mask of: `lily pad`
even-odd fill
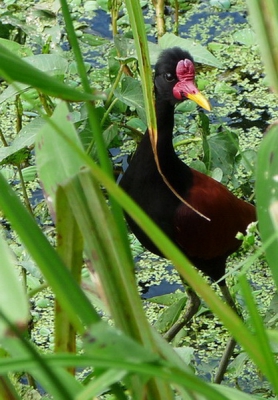
[[[160,38],[159,42],[160,48],[164,49],[176,46],[180,47],[190,52],[193,57],[195,62],[212,66],[219,68],[223,67],[222,63],[214,56],[203,46],[195,42],[194,40],[181,38],[171,33],[167,33]]]
[[[242,44],[249,46],[253,46],[253,45],[257,44],[257,39],[256,35],[252,29],[248,28],[244,28],[244,29],[239,30],[232,35],[234,40],[239,43]]]

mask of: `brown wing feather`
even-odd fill
[[[237,232],[245,233],[248,224],[256,220],[255,208],[250,204],[238,199],[221,184],[214,180],[192,169],[193,175],[193,183],[191,188],[186,196],[186,200],[195,208],[208,217],[210,221],[204,219],[183,204],[179,206],[175,214],[175,226],[176,240],[188,256],[192,258],[196,257],[202,259],[207,260],[226,255],[232,254],[240,245],[240,241],[235,238]],[[183,232],[182,236],[179,232]]]

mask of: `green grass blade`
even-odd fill
[[[73,277],[78,284],[80,284],[81,278],[81,272],[83,261],[83,243],[82,236],[70,207],[62,189],[58,188],[57,192],[56,221],[57,243],[57,251],[67,267],[68,267]],[[58,300],[55,300],[55,352],[76,352],[76,332],[70,321],[67,311],[63,308]]]
[[[259,222],[259,226],[261,237],[264,243],[268,242],[276,234],[276,238],[266,249],[266,257],[272,272],[273,277],[278,289],[278,271],[277,267],[278,251],[278,233],[277,214],[275,224],[275,216],[273,212],[277,206],[278,198],[278,155],[276,150],[278,147],[278,125],[273,125],[263,139],[258,152],[258,164],[256,178],[256,188],[255,186],[257,205],[257,211]]]
[[[67,31],[69,38],[75,57],[79,74],[82,84],[84,91],[89,94],[91,93],[91,89],[84,62],[79,45],[69,10],[68,5],[66,0],[61,0],[62,11],[65,21]],[[87,101],[87,106],[90,124],[94,137],[98,155],[102,167],[112,178],[112,169],[110,161],[108,157],[107,152],[100,125],[99,118],[96,112],[93,103]]]
[[[247,0],[247,3],[251,19],[252,25],[257,35],[257,40],[259,44],[263,62],[265,66],[269,81],[270,87],[278,93],[278,50],[277,46],[278,28],[278,11],[277,2],[272,0]]]
[[[89,324],[99,319],[97,314],[75,281],[57,253],[50,244],[42,232],[33,218],[21,203],[1,173],[0,175],[0,206],[6,217],[11,223],[13,227],[20,237],[26,248],[41,270],[43,274],[59,300],[67,310],[71,320],[78,331],[83,331],[83,327],[81,321],[85,324]]]
[[[141,6],[139,0],[125,0],[126,5],[133,34],[137,53],[143,92],[148,128],[152,130],[156,130],[156,117],[154,105],[153,84],[152,71],[150,63],[147,40],[146,35],[145,25],[142,12]]]
[[[19,279],[19,275],[17,271],[16,261],[7,244],[0,234],[0,253],[1,257],[0,280],[0,303],[2,312],[9,316],[10,321],[22,330],[27,327],[29,319],[29,306],[26,294],[22,284]],[[0,338],[9,332],[9,327],[4,321],[0,319]]]
[[[239,281],[246,303],[249,313],[249,321],[252,325],[252,329],[255,335],[259,346],[264,355],[264,365],[265,363],[264,372],[265,370],[269,381],[272,385],[276,393],[278,393],[278,383],[277,379],[278,373],[278,366],[274,358],[269,341],[266,330],[263,323],[261,316],[259,314],[258,308],[255,302],[246,277],[243,273],[239,277]]]

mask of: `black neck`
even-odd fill
[[[189,167],[179,159],[174,149],[173,144],[174,115],[174,105],[166,101],[162,98],[158,98],[156,105],[157,127],[158,132],[157,147],[157,152],[160,165],[162,171],[165,176],[177,191],[183,190],[191,184],[192,173]]]
[[[157,125],[158,137],[157,148],[159,159],[163,159],[165,157],[174,156],[176,157],[173,146],[172,141],[174,125],[174,106],[167,102],[162,100],[156,100],[156,107]]]

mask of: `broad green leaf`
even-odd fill
[[[26,294],[18,272],[16,259],[13,256],[8,246],[0,233],[0,251],[1,257],[0,280],[0,308],[2,313],[9,318],[10,321],[20,329],[26,329],[29,318],[29,308]],[[7,335],[10,330],[6,323],[0,318],[0,337]]]
[[[0,165],[10,164],[17,165],[24,162],[29,156],[29,152],[27,148],[22,148],[19,150],[13,151],[15,150],[9,147],[3,147],[5,148],[0,148]]]
[[[257,39],[256,35],[252,29],[250,28],[245,28],[235,32],[232,36],[235,41],[242,44],[249,46],[257,45]]]
[[[71,101],[91,101],[104,97],[99,94],[97,95],[94,94],[81,92],[70,87],[62,83],[56,78],[52,77],[29,64],[25,61],[16,56],[4,47],[0,45],[1,58],[0,73],[4,78],[10,82],[19,82],[36,88],[42,92],[48,95]]]
[[[230,94],[237,93],[237,90],[229,84],[223,81],[218,81],[215,86],[214,88],[214,92],[217,93],[225,93]]]
[[[91,129],[89,124],[87,123],[85,127],[79,134],[80,139],[81,139],[83,146],[86,151],[94,160],[98,160],[98,158],[96,146],[93,133]],[[118,127],[116,124],[110,123],[102,133],[104,141],[106,147],[109,148],[114,138],[117,137],[118,133]],[[89,153],[89,145],[91,150]]]
[[[270,267],[277,286],[278,288],[278,270],[277,266],[278,254],[278,218],[277,220],[278,189],[278,125],[273,125],[264,138],[260,146],[258,153],[258,164],[256,178],[256,190],[257,210],[260,234],[263,242],[266,242],[273,238],[272,243],[266,248],[266,257]]]
[[[166,294],[149,298],[148,299],[149,302],[167,306],[169,306],[181,299],[185,297],[185,294],[181,292],[178,291],[178,292]]]
[[[159,44],[163,50],[164,49],[176,46],[180,47],[183,49],[188,51],[193,57],[195,62],[199,63],[213,66],[219,68],[223,67],[222,63],[205,48],[191,39],[187,39],[181,38],[171,33],[165,33],[159,40]]]
[[[25,46],[21,45],[15,41],[2,38],[0,38],[0,44],[17,56],[22,57],[31,56],[33,53],[30,47]]]
[[[178,319],[181,314],[182,310],[183,311],[187,301],[187,295],[182,295],[184,296],[170,306],[166,308],[164,312],[159,316],[157,322],[156,320],[155,326],[159,331],[164,332],[172,326]]]
[[[211,164],[210,167],[213,171],[214,170],[219,167],[223,172],[223,180],[226,181],[232,173],[234,165],[234,160],[238,150],[238,138],[235,132],[226,131],[228,132],[221,132],[217,134],[211,135],[207,138],[207,142],[210,149]]]
[[[31,86],[29,85],[17,82],[16,84],[11,84],[1,93],[0,98],[0,104],[10,99],[12,99],[17,95],[24,92],[25,91]]]
[[[221,182],[223,178],[223,172],[221,168],[217,167],[211,171],[211,177],[216,180],[216,181]]]
[[[144,107],[144,103],[142,90],[141,85],[139,81],[133,78],[127,76],[122,79],[121,84],[121,90],[115,90],[115,96],[120,100],[129,106],[135,108],[137,112],[139,117],[141,118],[143,122],[146,122],[146,116]]]
[[[210,0],[210,4],[211,6],[226,10],[228,10],[230,8],[231,4],[230,0]]]
[[[144,132],[146,131],[146,124],[140,119],[135,117],[127,121],[127,126],[128,126],[138,131]],[[142,134],[141,136],[139,132],[138,133],[138,135],[136,132],[136,137],[138,136],[142,138]]]
[[[87,44],[91,46],[98,46],[103,45],[109,43],[109,40],[102,38],[102,37],[87,33],[85,33],[81,36],[80,40]]]
[[[65,72],[66,72],[68,67],[68,63],[66,59],[58,55],[50,54],[40,54],[26,57],[24,59],[27,63],[36,68],[42,72],[46,72],[50,76],[64,76]],[[28,89],[32,85],[24,84],[19,84],[18,82],[15,84],[11,84],[1,93],[0,98],[0,104],[14,96],[19,94]]]
[[[229,371],[232,371],[233,373],[236,377],[240,377],[241,374],[243,374],[246,367],[246,363],[249,359],[248,355],[246,352],[242,352],[236,356],[234,360],[233,359],[229,366]]]
[[[194,355],[195,349],[191,347],[185,346],[181,347],[176,347],[174,348],[177,353],[180,357],[185,363],[187,365],[189,365],[194,359]]]
[[[0,148],[0,164],[14,163],[20,163],[21,159],[25,159],[24,156],[29,154],[27,148],[34,145],[36,135],[40,128],[45,124],[45,120],[40,117],[35,118],[29,123],[22,128],[18,134],[13,142],[7,147]]]
[[[34,67],[39,69],[40,71],[47,72],[48,75],[55,76],[63,76],[66,72],[68,67],[68,63],[66,59],[57,54],[38,54],[36,55],[23,58],[26,62]]]
[[[73,124],[71,120],[70,113],[65,102],[61,102],[56,108],[49,122],[46,122],[38,133],[36,141],[36,159],[39,175],[43,185],[45,193],[48,199],[55,204],[55,198],[58,185],[77,173],[84,165],[84,161],[77,154],[73,157],[72,152],[73,152],[72,148],[58,132],[57,134],[57,129],[66,132],[68,137],[73,141],[75,145],[82,149],[81,143],[77,135]]]
[[[24,181],[26,182],[34,180],[37,175],[37,171],[36,166],[32,166],[34,165],[24,168],[21,170]]]

